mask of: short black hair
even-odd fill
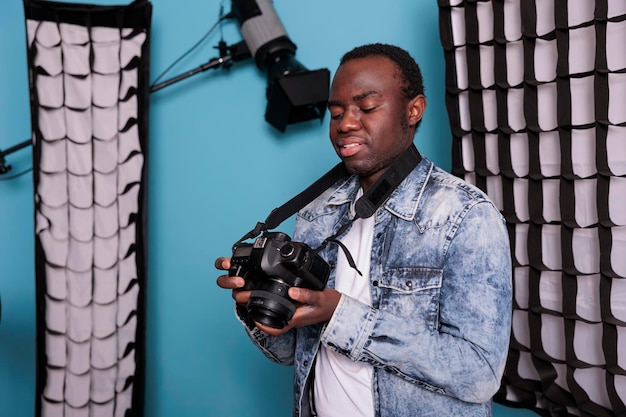
[[[421,94],[424,95],[423,77],[419,66],[407,51],[399,47],[392,45],[380,43],[372,43],[359,46],[344,54],[340,61],[340,65],[355,59],[365,58],[372,56],[381,56],[386,57],[393,61],[399,68],[404,78],[405,84],[402,89],[406,99],[409,100]]]

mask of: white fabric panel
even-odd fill
[[[542,255],[541,259],[543,263],[548,269],[555,270],[562,270],[561,230],[561,226],[557,225],[552,225],[546,224],[541,227],[541,241]]]
[[[85,143],[83,144],[91,143],[92,139],[92,113],[90,109],[75,109],[65,108],[65,115],[67,123],[67,136],[70,141],[76,143]],[[92,164],[95,161],[91,161]]]
[[[514,300],[517,305],[522,309],[529,309],[529,286],[528,282],[529,280],[529,268],[526,266],[522,267],[513,267],[513,278],[514,286],[516,290],[514,294]]]
[[[609,85],[609,121],[613,124],[617,124],[626,123],[626,74],[620,73],[614,73],[608,75]]]
[[[601,276],[598,274],[594,274],[590,275],[582,275],[576,277],[576,283],[578,288],[576,296],[576,314],[581,317],[581,318],[590,322],[600,323],[602,320],[601,306],[597,301],[600,297],[600,286]],[[602,351],[601,347],[595,355],[599,355]],[[601,341],[603,337],[600,337],[596,340]]]
[[[622,23],[612,22],[608,21],[607,24],[607,32],[606,36],[607,40],[606,47],[606,53],[608,70],[615,71],[626,68],[626,49],[622,40],[626,39],[626,26]]]
[[[562,275],[560,271],[542,271],[540,275],[539,289],[541,306],[547,310],[563,313],[563,291],[561,283]]]
[[[552,83],[542,84],[537,87],[538,104],[538,114],[539,126],[542,131],[552,131],[558,127],[557,116],[556,112],[557,108],[558,91],[556,83]]]
[[[92,162],[93,147],[91,142],[81,143],[75,143],[72,140],[66,141],[67,159],[67,170],[72,174],[78,176],[85,176],[90,175],[93,170],[93,160]]]
[[[45,336],[46,340],[46,353],[48,360],[48,365],[52,367],[63,367],[67,366],[68,344],[71,342],[61,335],[46,332]]]
[[[64,92],[63,94],[64,82],[62,75],[55,75],[53,76],[41,76],[37,78],[37,88],[42,93],[38,96],[39,102],[42,106],[51,107],[59,107],[63,104]]]
[[[91,268],[87,271],[81,272],[67,270],[67,278],[68,296],[67,301],[73,305],[80,307],[86,307],[94,301],[92,297],[93,291],[93,274]]]
[[[561,220],[560,202],[559,197],[560,199],[560,181],[557,179],[547,179],[542,181],[543,212],[543,216],[546,222],[556,222]]]
[[[594,70],[596,47],[596,34],[594,26],[586,26],[570,30],[569,35],[570,46],[569,61],[570,74],[577,74],[591,72]],[[555,50],[554,57],[558,56]],[[584,0],[590,4],[594,3]],[[568,11],[572,10],[569,6]]]
[[[528,175],[529,171],[529,161],[528,138],[527,133],[515,133],[510,136],[509,143],[511,154],[511,164],[516,177],[524,177]]]
[[[565,348],[565,332],[563,320],[558,317],[548,314],[543,314],[541,317],[542,328],[541,326],[541,337],[543,349],[548,356],[557,361],[565,361],[566,357]]]
[[[529,184],[527,179],[517,178],[513,180],[513,189],[515,205],[515,213],[517,218],[521,221],[529,221],[530,218],[529,213],[529,208],[527,203],[528,199],[528,188]],[[501,178],[499,177],[492,177],[495,178]]]
[[[525,352],[520,352],[520,358],[518,370],[519,373],[522,378],[526,378],[532,380],[539,380],[540,378],[534,366],[532,366],[532,360],[531,355]]]
[[[624,138],[626,138],[626,126],[609,126],[607,136],[607,154],[608,164],[611,171],[615,176],[626,176],[626,146],[624,146]]]
[[[497,105],[496,94],[495,90],[483,90],[482,94],[484,123],[487,131],[494,131],[497,127]]]
[[[538,36],[542,36],[546,35],[555,30],[555,0],[530,0],[535,3],[536,11],[537,24],[535,29]]]
[[[617,225],[622,226],[626,226],[626,178],[620,177],[610,177],[609,194],[609,216],[611,221]]]
[[[504,204],[502,194],[502,178],[497,176],[491,176],[487,178],[487,188],[489,191],[492,198],[491,198],[495,206],[500,210],[502,210]]]
[[[534,70],[537,81],[546,83],[554,81],[556,79],[557,53],[557,43],[556,39],[537,39],[535,44],[534,55]],[[523,63],[519,64],[523,67]],[[538,115],[542,115],[540,111]]]
[[[523,55],[523,41],[519,40],[506,44],[507,78],[508,85],[517,86],[523,82],[524,68],[523,64],[524,60]]]
[[[529,265],[528,254],[528,249],[526,245],[528,238],[528,224],[523,223],[519,223],[515,225],[514,248],[515,246],[515,260],[517,264],[522,265]]]
[[[71,339],[67,341],[67,354],[69,361],[67,364],[67,369],[71,374],[78,375],[82,375],[88,373],[90,369],[90,355],[92,346],[90,342],[75,342]]]
[[[70,235],[75,239],[82,242],[87,242],[92,240],[94,236],[94,230],[93,226],[94,222],[94,206],[82,208],[70,204],[69,209]]]
[[[63,388],[65,384],[65,370],[61,369],[49,368],[47,371],[50,383],[46,385],[46,390],[44,393],[44,397],[57,402],[61,402],[58,404],[53,404],[44,400],[44,415],[63,417],[63,407],[62,403],[63,399]]]
[[[515,132],[519,132],[525,128],[524,105],[524,91],[520,88],[512,88],[507,91],[508,124]],[[468,131],[471,129],[468,125]]]
[[[94,302],[101,304],[106,304],[111,303],[116,300],[117,294],[117,278],[119,265],[116,265],[109,269],[102,269],[95,267],[94,270],[94,295],[93,293]]]
[[[539,161],[542,175],[547,178],[560,176],[561,170],[561,156],[560,139],[557,131],[540,132],[539,149]]]
[[[612,249],[610,255],[610,261],[614,272],[620,277],[626,277],[626,227],[621,226],[619,227],[615,227],[611,229],[611,239]]]
[[[605,374],[603,370],[596,368],[579,368],[574,371],[574,379],[585,391],[589,396],[592,401],[605,407],[611,409],[611,404],[607,394],[607,390]]]
[[[64,111],[62,108],[58,109],[50,109],[42,108],[39,113],[39,118],[38,122],[39,126],[42,130],[42,134],[50,141],[62,139],[66,136],[66,129],[67,129],[64,118]]]
[[[528,326],[528,312],[523,310],[514,310],[512,317],[512,335],[514,339],[524,347],[529,348],[530,346],[530,334]]]
[[[573,78],[569,79],[571,91],[571,99],[572,105],[570,110],[572,123],[573,125],[578,126],[588,124],[595,122],[595,113],[594,76],[587,76],[580,78]]]

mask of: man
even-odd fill
[[[372,44],[358,47],[344,55],[332,83],[329,99],[331,143],[351,176],[336,183],[298,213],[293,239],[315,248],[344,225],[350,223],[347,231],[339,236],[357,266],[352,268],[344,250],[329,244],[319,253],[332,267],[327,287],[321,291],[292,287],[287,294],[298,305],[288,326],[278,329],[249,321],[245,307],[251,292],[242,290],[244,278],[222,275],[216,281],[221,288],[232,289],[238,315],[255,344],[273,361],[294,366],[295,415],[404,417],[491,416],[491,398],[500,385],[508,349],[511,314],[511,259],[507,232],[501,214],[481,191],[436,167],[424,156],[371,217],[354,219],[355,203],[413,144],[413,138],[426,107],[420,68],[406,51],[392,45]],[[229,270],[230,258],[216,259],[216,268]]]

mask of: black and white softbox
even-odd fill
[[[143,415],[145,299],[146,271],[146,198],[148,133],[148,57],[152,6],[148,0],[137,0],[127,6],[100,6],[33,0],[24,0],[26,22],[33,145],[36,262],[37,348],[36,415],[43,417],[127,417]]]
[[[446,99],[453,137],[453,172],[486,190],[507,219],[512,248],[514,291],[512,337],[504,380],[496,401],[517,407],[529,408],[543,416],[626,416],[626,99],[626,3],[620,0],[480,0],[440,0],[440,33],[446,61]]]

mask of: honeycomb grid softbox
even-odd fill
[[[32,126],[35,223],[36,304],[37,312],[36,417],[90,416],[97,417],[136,417],[143,416],[145,299],[146,289],[146,200],[148,133],[148,57],[152,5],[146,0],[137,0],[127,6],[100,6],[33,0],[24,0]]]
[[[514,288],[512,337],[502,385],[494,400],[507,405],[532,410],[543,416],[584,416],[605,417],[626,415],[626,134],[626,55],[623,42],[626,37],[626,3],[614,0],[578,1],[556,0],[490,0],[484,1],[440,0],[440,36],[446,63],[446,100],[453,141],[453,172],[485,190],[500,209],[507,221],[512,251]]]

